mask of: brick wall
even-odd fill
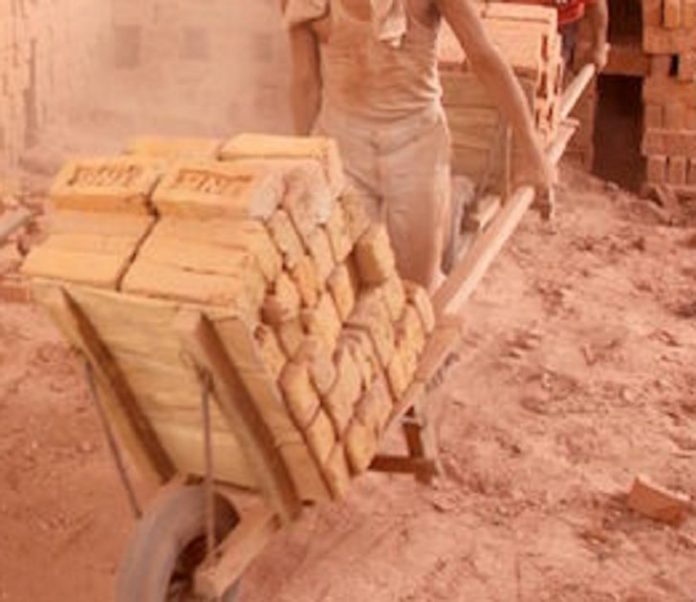
[[[51,121],[57,119],[82,98],[89,95],[99,63],[106,50],[108,13],[102,0],[0,0],[0,172],[8,170],[15,166],[21,153],[36,142],[42,128]]]
[[[176,133],[224,135],[241,130],[281,131],[289,129],[287,38],[282,28],[277,0],[112,0],[113,72],[110,77],[111,92],[105,102],[110,109],[132,118],[131,129],[161,133]]]

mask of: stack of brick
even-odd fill
[[[224,144],[203,140],[173,141],[142,139],[129,146],[130,154],[115,158],[71,162],[61,173],[53,189],[53,232],[46,242],[32,251],[23,268],[25,275],[65,285],[84,307],[125,375],[165,447],[182,471],[201,473],[200,423],[184,424],[188,412],[195,418],[198,401],[195,380],[181,364],[181,349],[167,327],[176,307],[201,307],[213,321],[225,349],[274,439],[302,499],[315,500],[344,496],[351,479],[368,468],[397,403],[416,382],[416,368],[434,325],[434,314],[426,291],[399,278],[385,226],[370,222],[360,198],[345,188],[337,147],[331,140],[242,135]],[[221,479],[248,486],[253,484],[231,442],[220,414],[213,415],[216,467]],[[111,291],[95,298],[93,290]]]
[[[20,0],[6,0],[0,3],[0,171],[13,168],[24,150],[33,144],[46,123],[61,116],[70,105],[85,94],[99,66],[97,59],[102,56],[105,45],[105,20],[108,13],[102,3],[91,0],[42,0],[31,2]]]
[[[529,5],[501,3],[481,4],[480,10],[486,30],[516,74],[533,112],[535,126],[547,142],[553,140],[559,125],[560,94],[562,89],[563,65],[561,55],[561,41],[557,31],[557,14],[554,9]],[[450,29],[444,28],[440,48],[440,63],[445,107],[453,137],[453,170],[455,174],[468,176],[478,183],[487,177],[494,183],[501,181],[507,135],[507,130],[497,105],[483,85],[471,71],[460,45]]]
[[[666,185],[674,190],[676,194],[696,195],[696,0],[643,0],[643,49],[651,58],[650,76],[644,80],[645,125],[642,151],[647,159],[647,181],[649,186]]]

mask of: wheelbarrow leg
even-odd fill
[[[420,399],[417,399],[405,414],[401,421],[402,430],[405,438],[408,454],[403,456],[381,454],[375,457],[370,467],[373,471],[393,473],[412,474],[419,483],[430,484],[441,473],[436,438],[432,423],[429,419]]]
[[[433,425],[423,407],[421,400],[417,400],[401,421],[410,459],[420,460],[414,476],[418,482],[430,485],[434,478],[441,473],[439,461],[438,449]]]

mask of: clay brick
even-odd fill
[[[666,104],[664,108],[664,128],[672,130],[679,130],[685,127],[686,123],[686,107],[681,101],[674,101]]]
[[[337,377],[331,390],[323,399],[324,406],[332,418],[336,431],[340,434],[344,432],[351,418],[362,391],[362,378],[359,370],[349,350],[344,346],[338,348],[335,358]]]
[[[287,273],[282,272],[278,277],[272,288],[267,294],[262,307],[262,314],[263,320],[269,324],[276,325],[289,321],[299,316],[300,310],[301,300],[299,292],[293,281]]]
[[[378,435],[382,433],[386,430],[394,408],[393,400],[386,382],[382,377],[374,382],[372,386],[365,394],[358,404],[355,414],[357,419],[370,428]]]
[[[632,510],[655,520],[675,525],[683,521],[690,505],[690,500],[688,496],[668,490],[654,483],[648,478],[644,476],[638,476],[635,480],[631,491],[628,497],[628,505]]]
[[[287,178],[287,188],[282,200],[282,205],[289,215],[306,248],[310,245],[312,235],[317,228],[328,220],[331,206],[331,195],[326,188],[317,187],[316,177],[309,175],[305,170],[291,172]]]
[[[383,296],[391,317],[392,321],[396,321],[402,316],[406,303],[406,291],[402,280],[395,272],[381,287]]]
[[[692,82],[696,77],[696,50],[692,50],[681,54],[678,61],[678,69],[677,73],[679,82]]]
[[[305,434],[307,438],[310,448],[318,462],[323,465],[329,461],[331,453],[336,443],[336,437],[332,423],[328,415],[323,410],[319,409],[313,421],[305,430]]]
[[[365,425],[356,420],[352,422],[348,429],[346,437],[346,454],[353,474],[359,475],[365,472],[369,467],[378,450],[378,441],[376,433]]]
[[[395,258],[386,227],[382,224],[373,224],[356,244],[355,253],[356,264],[361,281],[368,284],[377,285],[381,284],[395,274],[396,266]]]
[[[281,346],[287,357],[294,357],[305,339],[305,333],[299,316],[275,326],[275,331]]]
[[[664,109],[663,105],[649,103],[644,106],[644,123],[646,128],[662,128],[665,122],[664,115]]]
[[[320,282],[324,283],[331,274],[335,266],[331,247],[327,233],[322,227],[318,227],[311,235],[308,240],[308,251],[316,266],[318,275]]]
[[[382,298],[371,291],[362,295],[359,299],[355,309],[347,321],[347,325],[366,332],[370,337],[378,355],[381,364],[384,368],[390,363],[395,347],[395,334],[386,305]]]
[[[689,169],[687,179],[687,184],[692,185],[696,185],[696,159],[691,159],[689,163]]]
[[[291,414],[299,427],[306,430],[314,421],[320,407],[320,399],[311,381],[307,364],[292,361],[286,365],[278,381],[279,385]]]
[[[387,369],[387,377],[393,397],[397,401],[401,399],[408,388],[412,380],[409,376],[409,368],[406,356],[402,348],[398,348],[392,357]]]
[[[362,376],[363,389],[366,390],[371,387],[374,381],[381,372],[381,366],[371,339],[368,333],[364,331],[346,328],[341,337],[341,342],[350,352]]]
[[[315,263],[309,255],[303,255],[291,270],[290,274],[293,281],[298,290],[304,306],[310,308],[316,306],[319,298],[319,294],[321,290],[319,280]]]
[[[668,29],[676,29],[680,27],[682,22],[681,7],[681,0],[663,0],[663,26]]]
[[[368,201],[365,196],[358,193],[351,189],[349,190],[341,197],[340,202],[344,210],[344,215],[347,227],[353,244],[366,232],[370,225],[371,221],[368,211],[367,206]]]
[[[275,334],[271,328],[265,325],[258,325],[254,332],[254,338],[259,346],[260,353],[269,372],[274,381],[278,379],[286,363],[287,359],[281,348],[278,340]]]
[[[357,278],[348,263],[337,266],[327,280],[327,287],[335,304],[339,316],[342,322],[348,319],[355,306],[358,289]]]
[[[672,55],[658,54],[650,57],[651,65],[650,74],[652,78],[668,78],[670,74],[672,62]]]
[[[295,361],[306,364],[313,384],[320,396],[326,396],[333,387],[337,379],[337,369],[333,361],[332,352],[321,339],[314,337],[307,337],[298,350]]]
[[[424,329],[417,310],[414,305],[407,305],[402,316],[396,324],[396,334],[399,344],[404,344],[416,355],[420,354],[425,346],[426,339]]]
[[[662,155],[650,155],[647,159],[647,181],[650,183],[665,183],[667,176],[667,158]]]
[[[271,216],[267,222],[267,226],[272,239],[276,247],[281,254],[286,268],[293,269],[304,254],[304,248],[299,236],[288,214],[283,210],[278,210]]]
[[[336,345],[337,341],[342,329],[342,324],[335,306],[331,297],[328,293],[323,293],[317,304],[314,308],[301,311],[301,318],[303,326],[308,335],[317,337],[324,341],[329,349],[333,349]]]
[[[335,499],[342,499],[347,493],[350,487],[351,481],[350,472],[344,448],[341,444],[338,444],[331,453],[327,462],[324,468],[329,487]]]
[[[415,306],[425,331],[429,335],[435,328],[436,324],[436,320],[433,307],[429,295],[422,286],[406,281],[404,283],[406,289],[406,293],[408,301]]]
[[[334,260],[337,264],[344,262],[351,252],[353,247],[353,242],[342,203],[335,202],[331,213],[325,227],[331,244]]]
[[[686,182],[687,159],[684,157],[671,156],[668,161],[667,174],[667,183],[675,185],[684,185]]]

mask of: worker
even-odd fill
[[[592,38],[590,50],[585,62],[593,63],[600,72],[607,66],[609,50],[608,39],[609,15],[607,0],[507,0],[514,2],[519,2],[557,7],[559,28],[563,42],[563,56],[567,66],[572,66],[575,58],[579,25],[583,18],[589,19]]]
[[[450,141],[442,104],[437,62],[437,39],[442,18],[452,27],[472,66],[514,128],[526,159],[519,181],[547,191],[555,176],[535,131],[525,98],[512,72],[486,34],[472,0],[282,0],[285,21],[290,31],[292,61],[292,106],[297,134],[329,135],[338,141],[347,175],[356,190],[370,200],[372,216],[386,222],[401,275],[433,291],[441,280],[441,258],[449,235]]]

